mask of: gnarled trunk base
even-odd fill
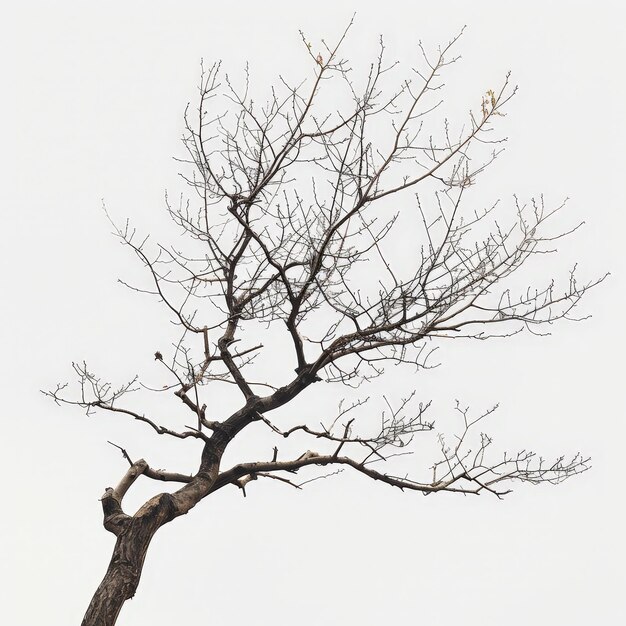
[[[139,583],[147,550],[154,535],[159,528],[173,518],[170,494],[162,494],[158,499],[147,504],[133,517],[127,519],[118,535],[113,554],[106,573],[92,599],[82,622],[82,626],[114,626],[125,601],[134,596]]]

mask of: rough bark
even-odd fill
[[[138,586],[147,550],[154,535],[160,527],[175,517],[173,499],[169,494],[161,494],[142,507],[134,517],[129,517],[119,524],[116,544],[106,573],[93,597],[82,622],[82,626],[113,626],[116,622],[124,602],[133,597]]]
[[[185,514],[207,495],[215,483],[219,468],[219,462],[229,438],[223,433],[205,445],[199,472],[174,494],[162,493],[150,499],[132,516],[125,514],[122,508],[123,497],[132,484],[143,474],[153,475],[154,471],[150,469],[145,460],[141,459],[133,463],[115,489],[108,488],[102,498],[105,528],[116,535],[117,539],[107,571],[92,599],[82,622],[82,626],[114,626],[124,603],[135,595],[139,583],[144,562],[150,542],[159,528],[179,516]],[[250,410],[246,418],[250,421]]]

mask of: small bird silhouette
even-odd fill
[[[316,60],[319,65],[322,66],[323,64],[323,59],[320,53],[318,53]]]
[[[163,359],[163,355],[158,351],[156,351],[154,355],[156,361],[157,360],[162,361]]]

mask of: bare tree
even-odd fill
[[[166,427],[127,400],[129,392],[147,388],[135,379],[117,388],[94,374],[85,363],[73,364],[80,384],[78,395],[63,384],[48,393],[56,402],[77,405],[89,412],[113,412],[144,423],[157,435],[200,441],[201,452],[193,475],[155,469],[143,459],[134,460],[118,445],[130,466],[115,488],[107,488],[102,498],[105,528],[117,537],[112,559],[83,619],[83,626],[114,625],[124,602],[135,594],[148,547],[156,531],[223,487],[233,484],[244,492],[250,481],[269,478],[300,488],[299,470],[324,468],[304,482],[347,468],[405,491],[505,495],[512,481],[556,483],[587,469],[587,460],[578,454],[548,462],[530,452],[494,455],[489,437],[476,431],[475,424],[494,409],[473,417],[457,402],[462,427],[451,445],[440,435],[435,444],[438,456],[422,476],[386,471],[416,435],[435,429],[426,402],[416,404],[414,390],[402,399],[383,399],[387,406],[372,429],[365,397],[343,404],[319,426],[292,416],[286,428],[279,426],[275,411],[289,404],[319,381],[357,387],[384,373],[386,364],[430,367],[430,354],[439,343],[450,338],[490,339],[526,330],[535,333],[559,319],[569,319],[583,294],[602,279],[580,284],[572,271],[563,287],[550,280],[537,287],[524,286],[515,273],[533,256],[553,251],[554,240],[568,233],[548,230],[559,207],[547,209],[541,199],[477,209],[470,190],[479,175],[501,152],[503,139],[494,136],[494,126],[514,92],[507,77],[500,89],[487,91],[459,129],[446,120],[433,126],[430,119],[440,119],[442,71],[455,60],[452,50],[457,38],[431,56],[425,51],[408,79],[396,83],[397,64],[386,62],[382,40],[376,60],[359,79],[338,53],[346,32],[337,45],[316,51],[302,35],[310,60],[310,78],[295,85],[281,78],[262,107],[253,102],[247,72],[242,88],[235,87],[217,64],[202,70],[198,106],[186,110],[184,177],[196,199],[167,204],[169,214],[187,243],[170,246],[139,237],[128,223],[114,232],[146,268],[150,284],[132,289],[154,295],[169,311],[181,334],[169,350],[154,355],[167,378],[162,389],[179,397],[191,424],[182,428]],[[245,429],[256,422],[275,440],[265,459],[220,466],[226,448]],[[123,498],[139,477],[179,484],[175,491],[153,495],[133,515],[123,511]],[[226,384],[238,390],[237,409],[220,416],[209,404]],[[278,444],[291,437],[306,442],[299,452],[285,459]],[[281,361],[290,375],[268,371]],[[273,344],[265,348],[258,338],[268,336]]]

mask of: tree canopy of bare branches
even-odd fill
[[[83,626],[113,625],[125,600],[136,592],[147,548],[156,531],[222,487],[232,485],[244,491],[252,480],[271,478],[295,487],[345,468],[399,489],[430,494],[439,492],[507,494],[512,481],[557,483],[586,469],[588,460],[579,455],[547,461],[529,451],[497,455],[485,433],[470,444],[477,423],[494,409],[475,416],[457,402],[461,430],[451,442],[439,435],[439,458],[420,475],[404,476],[383,469],[421,433],[433,430],[428,401],[409,389],[404,399],[384,398],[385,408],[375,429],[361,428],[360,418],[370,407],[365,398],[342,404],[318,426],[294,417],[286,429],[272,415],[322,381],[363,388],[390,364],[428,368],[437,344],[451,339],[486,340],[526,331],[538,334],[559,319],[575,319],[574,309],[587,290],[602,280],[580,283],[572,270],[563,285],[550,279],[535,286],[521,286],[516,273],[533,256],[554,252],[555,240],[569,233],[551,228],[560,207],[548,208],[541,199],[477,208],[472,189],[480,174],[500,155],[504,138],[497,135],[497,125],[515,91],[507,76],[500,87],[477,95],[474,107],[458,127],[441,116],[443,73],[455,60],[456,38],[432,54],[420,47],[420,62],[399,80],[400,66],[387,62],[382,39],[375,60],[365,72],[355,72],[339,51],[347,30],[336,45],[316,49],[301,35],[310,59],[305,78],[296,85],[281,77],[261,105],[255,101],[247,70],[239,87],[216,64],[202,68],[198,101],[186,110],[182,175],[191,190],[190,199],[167,203],[168,214],[184,238],[175,245],[157,244],[128,225],[114,225],[116,235],[146,269],[146,283],[130,288],[150,295],[167,308],[181,335],[178,342],[153,354],[166,378],[163,390],[180,398],[189,423],[183,430],[166,426],[126,401],[130,392],[147,388],[136,379],[115,388],[83,363],[74,363],[79,394],[64,384],[47,393],[57,402],[78,405],[90,413],[111,412],[141,422],[155,434],[201,442],[195,474],[155,469],[142,459],[135,460],[117,444],[130,465],[118,485],[103,494],[104,527],[118,537],[111,563],[85,615]],[[220,463],[229,444],[252,423],[264,427],[275,442],[265,459],[244,459],[228,468]],[[123,497],[139,477],[179,484],[172,493],[158,493],[131,515],[123,510]],[[240,405],[227,415],[218,415],[210,402],[226,385],[238,390]],[[292,435],[308,442],[297,455],[283,458],[280,445]],[[306,481],[297,479],[302,468],[323,468]],[[278,380],[267,373],[277,361],[284,365]],[[272,345],[264,345],[260,337],[278,338]]]

